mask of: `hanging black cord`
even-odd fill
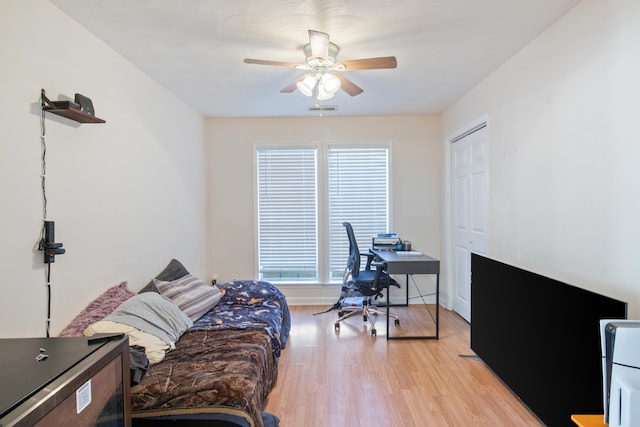
[[[47,284],[46,282],[47,290],[47,305],[46,328],[46,337],[48,338],[50,335],[51,312],[51,287],[50,278],[51,268],[51,264],[46,264],[47,276]]]
[[[44,88],[41,92],[41,99],[40,97],[41,107],[40,125],[41,131],[40,137],[41,143],[42,156],[41,158],[42,162],[41,179],[43,210],[43,221],[39,243],[39,249],[44,251],[45,227],[45,222],[47,219],[47,208],[46,185],[46,153],[47,151],[45,135],[46,131],[45,124],[45,99]],[[45,264],[46,272],[47,302],[46,325],[45,327],[47,339],[50,335],[51,311],[51,285],[50,281],[51,269],[51,263]]]
[[[324,314],[334,310],[340,309],[341,307],[341,300],[325,311],[322,311],[317,313],[313,313],[314,317],[316,315]]]
[[[41,135],[40,135],[42,155],[41,160],[42,160],[41,177],[42,196],[43,206],[43,221],[47,221],[47,207],[46,184],[46,160],[47,148],[45,136],[46,132],[45,119],[45,100],[44,89],[41,93],[41,115],[40,119]],[[41,237],[44,238],[44,222],[43,224],[42,233]]]

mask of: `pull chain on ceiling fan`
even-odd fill
[[[315,96],[319,100],[331,99],[340,88],[352,97],[364,92],[362,88],[340,74],[339,72],[359,70],[396,68],[397,62],[395,56],[337,62],[337,56],[340,50],[337,45],[329,41],[329,35],[319,31],[309,30],[309,43],[303,47],[305,58],[305,64],[298,64],[276,61],[262,60],[246,58],[244,62],[249,64],[270,65],[290,67],[309,71],[280,91],[284,93],[292,93],[296,88],[306,96]]]

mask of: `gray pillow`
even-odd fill
[[[154,282],[154,280],[166,281],[170,282],[181,278],[190,273],[177,259],[172,259],[163,271],[162,271],[144,287],[139,293],[149,292],[153,292],[160,293]]]
[[[191,320],[195,322],[218,303],[221,299],[223,295],[218,287],[214,285],[208,285],[193,275],[189,274],[179,279],[172,281],[165,281],[154,279],[154,283],[161,294],[171,299]]]

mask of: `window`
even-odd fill
[[[258,188],[257,194],[258,228],[258,255],[259,277],[264,280],[275,281],[318,281],[317,248],[317,149],[311,149],[270,149],[257,151],[257,166]]]
[[[328,198],[329,220],[329,281],[341,280],[347,260],[349,243],[343,222],[347,221],[352,224],[358,245],[361,251],[365,251],[371,244],[371,237],[378,233],[388,231],[388,207],[389,203],[388,184],[388,151],[387,147],[377,148],[350,148],[330,147],[328,151]]]
[[[359,246],[364,250],[370,246],[372,234],[389,230],[389,145],[358,145],[333,144],[320,147],[312,146],[302,148],[286,147],[261,147],[256,150],[257,183],[258,273],[260,279],[283,283],[324,283],[341,281],[348,254],[348,240],[342,223],[348,220],[353,226]]]

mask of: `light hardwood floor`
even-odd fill
[[[368,326],[359,315],[342,323],[339,332],[334,329],[337,311],[316,316],[312,314],[329,308],[325,306],[291,306],[292,328],[287,348],[282,352],[278,382],[269,397],[265,410],[279,416],[281,427],[324,427],[369,426],[373,427],[442,426],[536,426],[542,425],[479,359],[470,356],[470,325],[453,312],[441,309],[440,340],[386,341],[385,319],[380,315],[376,321],[377,337],[370,336]]]

